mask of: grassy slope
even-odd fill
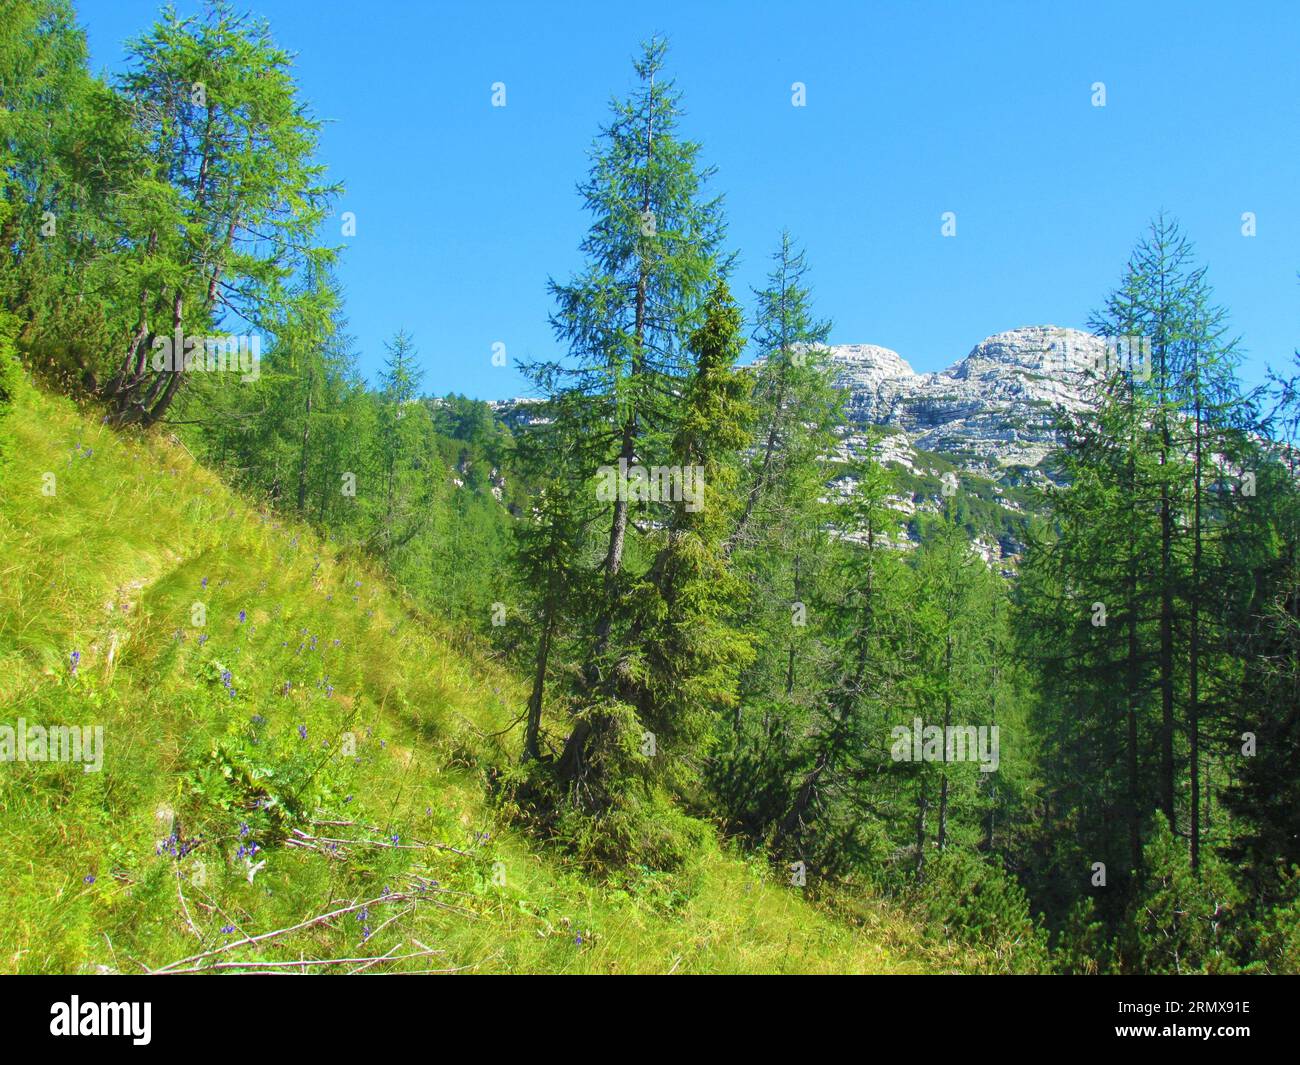
[[[442,904],[378,903],[370,915],[368,941],[355,914],[225,956],[245,959],[368,957],[421,943],[446,953],[372,968],[583,972],[928,971],[970,968],[973,959],[923,944],[923,932],[885,902],[857,899],[835,918],[723,847],[711,848],[686,873],[614,886],[597,883],[503,822],[485,799],[484,768],[518,748],[511,724],[524,700],[519,681],[483,659],[390,590],[376,572],[240,500],[166,437],[123,440],[62,399],[24,388],[15,418],[17,445],[0,490],[0,723],[104,724],[106,755],[102,773],[60,764],[0,763],[0,972],[139,971],[401,888],[412,871],[439,881]],[[371,840],[438,841],[457,849],[344,848],[334,859],[312,850],[273,845],[251,884],[237,859],[239,811],[200,817],[205,842],[183,859],[155,853],[168,824],[156,811],[169,803],[184,819],[201,810],[185,782],[216,741],[242,729],[258,713],[281,748],[319,749],[341,791],[327,817],[358,823],[317,832]],[[356,759],[337,753],[343,731],[358,735]],[[191,626],[193,602],[207,605],[206,627]],[[46,471],[57,475],[57,495],[40,493]],[[232,696],[219,678],[229,668]]]

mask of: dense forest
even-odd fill
[[[338,195],[318,155],[319,122],[295,84],[292,58],[264,23],[219,2],[195,19],[168,12],[132,43],[124,74],[92,75],[84,37],[67,0],[3,0],[0,48],[0,412],[11,405],[21,377],[76,401],[119,436],[182,448],[268,512],[311,525],[340,557],[366,558],[404,594],[522,682],[509,755],[484,775],[488,801],[526,836],[597,878],[676,874],[715,832],[789,887],[841,910],[858,894],[893,899],[950,939],[995,953],[1010,971],[1094,973],[1300,972],[1300,415],[1300,369],[1281,366],[1263,389],[1243,386],[1230,318],[1176,219],[1155,213],[1116,277],[1098,279],[1091,331],[1102,338],[1142,338],[1148,358],[1097,367],[1088,411],[1059,414],[1059,483],[1041,490],[1019,572],[1007,577],[971,551],[970,514],[985,505],[973,486],[918,486],[935,501],[915,551],[898,551],[897,477],[871,458],[835,459],[845,420],[813,291],[814,264],[777,217],[766,286],[735,292],[725,204],[704,146],[679,132],[682,100],[663,39],[647,41],[597,136],[578,190],[590,227],[572,235],[583,265],[550,284],[558,359],[523,363],[532,402],[505,408],[441,391],[420,368],[419,342],[396,319],[377,381],[361,376],[335,269]],[[12,462],[12,442],[0,428],[0,462]],[[6,493],[39,491],[0,475]]]

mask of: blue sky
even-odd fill
[[[1118,278],[1130,247],[1161,208],[1179,217],[1243,341],[1248,380],[1262,380],[1265,365],[1283,366],[1300,343],[1300,61],[1300,4],[1284,2],[859,3],[567,3],[248,0],[242,5],[268,18],[279,43],[297,52],[301,90],[326,125],[321,155],[348,190],[338,205],[358,218],[340,270],[362,369],[371,376],[383,360],[382,342],[403,326],[417,341],[426,391],[498,399],[524,390],[516,370],[491,366],[492,344],[502,342],[510,359],[556,354],[545,282],[571,273],[587,222],[574,189],[611,96],[628,90],[638,41],[657,31],[671,39],[669,66],[686,98],[682,133],[700,141],[726,199],[731,246],[741,253],[735,291],[759,284],[783,226],[807,248],[818,312],[834,321],[833,343],[877,343],[895,349],[921,371],[943,368],[993,332],[1029,324],[1080,326]],[[124,41],[155,19],[153,0],[76,0],[97,70],[121,66]],[[957,213],[957,237],[941,237],[941,214]],[[491,107],[491,84],[506,83],[507,107]],[[1241,236],[1241,214],[1257,215],[1257,236]],[[790,105],[794,81],[806,83],[806,107]],[[1106,83],[1106,107],[1091,105],[1096,81]]]

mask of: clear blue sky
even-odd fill
[[[737,293],[760,281],[783,225],[807,247],[819,313],[834,320],[833,343],[877,343],[897,350],[919,370],[942,369],[990,333],[1026,324],[1080,325],[1119,277],[1128,249],[1161,207],[1180,218],[1244,342],[1251,381],[1300,347],[1300,4],[1293,2],[968,2],[578,3],[247,0],[242,6],[268,17],[279,42],[297,52],[300,86],[326,127],[321,155],[348,189],[338,208],[358,215],[340,272],[363,370],[370,374],[383,362],[382,342],[401,326],[415,335],[428,392],[499,398],[522,392],[514,358],[555,354],[545,281],[571,273],[587,222],[574,190],[610,97],[628,90],[638,41],[656,31],[671,38],[670,67],[685,95],[684,133],[702,142],[726,198],[731,245],[740,252]],[[124,41],[154,20],[153,0],[76,0],[97,69],[120,67]],[[494,369],[489,359],[494,341],[505,342],[512,367]],[[940,215],[957,212],[957,237],[940,237]],[[508,106],[490,107],[490,85],[506,83]],[[1258,236],[1240,235],[1244,211],[1257,214]],[[807,107],[790,106],[794,81],[807,85]],[[1106,84],[1107,107],[1090,104],[1095,81]]]

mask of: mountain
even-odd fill
[[[901,431],[912,448],[944,455],[966,471],[994,480],[1037,480],[1046,476],[1041,468],[1056,444],[1052,426],[1054,409],[1080,410],[1086,407],[1087,367],[1106,357],[1105,341],[1086,332],[1047,325],[1023,327],[989,336],[948,369],[933,373],[918,373],[895,351],[872,345],[839,345],[829,348],[839,384],[847,390],[850,431],[877,424]]]
[[[1030,516],[1042,510],[1041,489],[1053,481],[1051,456],[1057,442],[1053,427],[1056,410],[1076,411],[1088,408],[1091,371],[1108,357],[1106,340],[1077,329],[1038,324],[1004,331],[980,341],[963,357],[941,372],[919,373],[896,351],[869,343],[828,346],[838,385],[846,391],[846,422],[835,459],[841,464],[870,450],[892,472],[897,488],[893,501],[900,518],[898,531],[886,538],[902,550],[917,546],[944,506],[944,475],[956,475],[960,487],[959,518],[969,529],[974,551],[1012,576],[1022,551],[1025,525]],[[514,399],[489,404],[495,418],[517,432],[538,420],[535,400]],[[844,471],[831,480],[829,495],[843,495],[852,490],[853,478]]]
[[[829,347],[837,382],[846,392],[846,423],[837,458],[843,462],[870,449],[894,477],[897,491],[892,500],[900,518],[899,531],[889,539],[902,550],[918,545],[944,506],[945,489],[958,492],[957,515],[970,532],[973,549],[1007,576],[1014,575],[1023,547],[1024,530],[1029,517],[1043,508],[1041,489],[1053,480],[1051,456],[1057,442],[1053,426],[1056,411],[1087,409],[1090,371],[1108,357],[1105,340],[1080,330],[1044,325],[1015,328],[984,339],[953,365],[939,372],[917,373],[897,351],[863,343]],[[849,493],[854,479],[846,473],[832,481],[833,494]]]

